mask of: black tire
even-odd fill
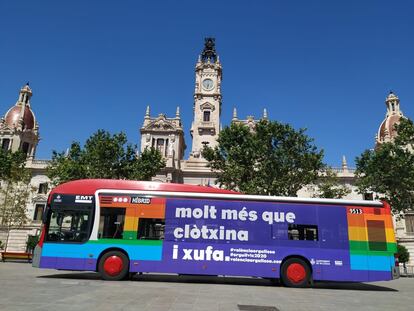
[[[102,256],[99,261],[98,267],[98,271],[104,280],[116,281],[123,280],[129,275],[129,260],[127,256],[123,253],[119,251],[109,251]],[[110,271],[111,266],[112,261],[115,265],[115,269],[111,269],[113,271]]]
[[[311,270],[309,266],[303,259],[297,258],[288,258],[282,265],[280,274],[281,280],[284,285],[288,287],[292,287],[301,288],[308,287],[311,283],[312,275]]]

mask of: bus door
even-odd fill
[[[319,205],[318,207],[320,240],[320,255],[318,259],[315,259],[315,270],[319,270],[321,279],[330,280],[336,280],[340,278],[339,275],[349,275],[350,264],[348,230],[347,209],[344,205]]]

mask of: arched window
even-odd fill
[[[24,142],[22,145],[22,152],[26,154],[30,153],[29,152],[30,144],[28,142]]]
[[[210,111],[203,111],[203,121],[206,122],[210,122]]]
[[[158,138],[157,141],[157,147],[156,147],[161,153],[162,154],[163,154],[164,148],[164,139]]]
[[[6,139],[3,139],[2,143],[1,148],[6,151],[9,149],[10,143],[10,139],[4,138]]]

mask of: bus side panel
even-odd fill
[[[163,243],[162,266],[157,269],[157,263],[138,261],[133,263],[134,271],[154,271],[199,274],[242,275],[268,277],[280,277],[280,265],[283,259],[292,255],[304,257],[319,267],[325,264],[326,260],[339,259],[344,260],[350,256],[346,249],[336,250],[327,250],[322,256],[320,250],[318,241],[289,240],[289,225],[300,224],[318,226],[317,206],[286,203],[252,202],[212,200],[167,199],[166,214],[166,226],[165,239]]]

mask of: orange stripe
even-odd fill
[[[365,214],[365,210],[363,210],[363,214],[350,214],[349,209],[348,211],[347,218],[348,222],[348,226],[357,227],[365,227],[366,225],[366,220],[377,220],[384,221],[384,224],[386,228],[393,228],[393,224],[392,220],[391,215],[384,214],[382,215],[377,215],[366,213]]]
[[[373,215],[369,214],[365,216],[365,220],[372,220],[383,221],[384,223],[385,228],[389,229],[393,229],[393,225],[392,221],[391,216],[383,215]]]
[[[117,207],[124,208],[142,206],[146,206],[154,204],[161,204],[165,205],[166,201],[166,198],[149,198],[151,199],[151,203],[149,204],[136,204],[130,203],[130,198],[138,196],[139,195],[122,195],[122,194],[118,196],[121,197],[128,197],[129,199],[127,203],[121,202],[123,203],[118,202],[104,203],[99,204],[104,207]]]
[[[364,216],[361,214],[351,214],[348,212],[347,216],[348,222],[348,226],[357,227],[365,227]]]
[[[136,212],[136,216],[140,218],[155,218],[164,219],[165,217],[165,205],[163,204],[151,204],[149,205],[141,205],[137,208]]]

